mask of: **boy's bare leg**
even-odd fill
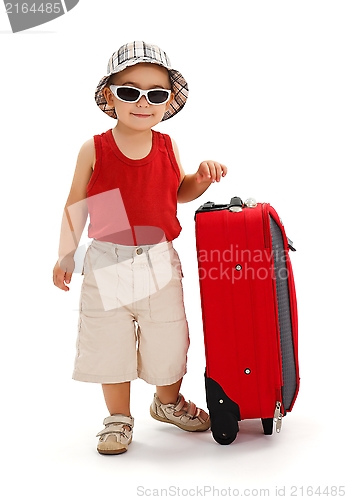
[[[125,383],[107,384],[102,384],[102,387],[106,404],[111,416],[112,415],[117,414],[121,414],[127,416],[131,416],[130,411],[130,382],[123,382]]]
[[[127,416],[131,416],[130,409],[130,382],[123,382],[125,383],[107,384],[102,384],[102,387],[106,404],[111,416],[112,415],[117,414],[121,414]],[[128,426],[124,426],[130,431],[131,430]]]
[[[164,386],[157,386],[156,388],[156,392],[158,397],[162,404],[176,403],[181,385],[182,381],[182,377],[180,380],[173,384]]]

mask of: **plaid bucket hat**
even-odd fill
[[[100,80],[95,92],[95,100],[99,108],[110,117],[117,118],[115,109],[109,106],[103,94],[103,91],[111,75],[118,73],[130,66],[140,63],[153,63],[164,67],[168,70],[174,99],[171,101],[169,109],[164,114],[162,121],[169,119],[180,111],[185,104],[188,96],[188,85],[181,73],[171,67],[171,63],[165,52],[155,45],[149,44],[142,41],[135,41],[121,46],[118,51],[114,53],[109,60],[107,68],[107,75]]]

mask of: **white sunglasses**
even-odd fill
[[[135,103],[139,101],[144,94],[149,104],[156,105],[161,105],[166,103],[169,101],[171,90],[165,89],[153,89],[145,90],[139,89],[135,87],[125,86],[110,85],[110,89],[115,96],[120,100],[124,102],[131,103]]]

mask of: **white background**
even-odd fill
[[[71,12],[47,24],[13,35],[3,8],[0,13],[1,78],[0,83],[2,312],[1,317],[1,441],[3,498],[57,499],[62,498],[137,498],[138,487],[230,488],[269,488],[275,498],[276,488],[286,486],[286,497],[295,492],[290,486],[339,486],[345,484],[346,408],[346,348],[345,189],[347,101],[346,87],[347,7],[344,1],[270,1],[156,2],[105,0],[82,0]],[[70,187],[79,148],[88,139],[114,126],[114,121],[96,108],[93,91],[105,72],[109,56],[125,42],[142,39],[161,46],[189,83],[190,95],[186,107],[176,117],[155,127],[177,140],[185,172],[194,173],[203,159],[215,159],[228,165],[228,175],[197,200],[177,208],[183,231],[175,243],[183,264],[185,299],[191,337],[188,368],[181,390],[187,398],[206,408],[203,380],[204,354],[194,235],[194,211],[208,199],[224,204],[234,195],[269,202],[275,207],[298,251],[291,255],[298,294],[301,388],[294,410],[285,418],[281,435],[263,436],[260,420],[242,422],[238,438],[231,446],[217,446],[209,432],[194,435],[152,420],[148,412],[154,389],[139,379],[132,384],[132,412],[135,418],[134,440],[125,456],[102,457],[96,452],[97,434],[107,413],[100,386],[71,380],[75,349],[78,301],[82,276],[75,274],[67,294],[52,285],[52,270],[56,261],[62,212]]]

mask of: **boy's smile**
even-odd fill
[[[134,116],[138,118],[148,118],[152,115],[148,114],[144,114],[132,113],[133,115]]]

